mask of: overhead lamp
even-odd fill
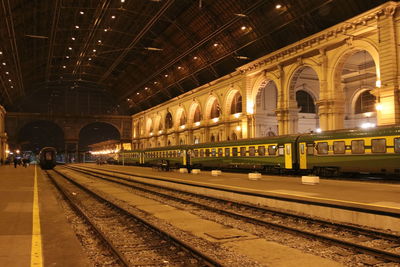
[[[194,123],[195,126],[198,126],[202,123],[199,121]]]
[[[181,129],[185,129],[186,127],[186,125],[181,125],[180,127]]]
[[[241,29],[242,30],[246,30],[248,28],[246,26],[242,26]]]
[[[150,88],[146,87],[143,89],[147,90]]]
[[[2,65],[6,65],[6,62],[3,62]]]
[[[235,13],[233,14],[239,17],[246,17],[248,16],[242,13]]]
[[[107,32],[109,30],[106,28],[105,27],[104,32]]]
[[[77,29],[79,29],[79,26],[77,25],[74,27]]]
[[[2,53],[4,52],[0,51],[0,55],[4,54]]]
[[[115,19],[117,17],[114,15],[110,17],[113,19]]]
[[[14,88],[14,86],[9,87],[12,88]]]
[[[367,123],[362,123],[361,126],[361,128],[365,129],[370,128],[372,128],[376,126],[374,123],[366,122]]]
[[[94,49],[91,51],[95,52],[98,50]]]
[[[196,60],[199,58],[196,56],[194,56],[193,59]]]
[[[322,131],[322,129],[320,128],[318,128],[315,130],[317,133],[321,133]]]
[[[212,121],[215,123],[219,121],[219,117],[215,117],[217,118],[213,118]]]
[[[72,47],[68,47],[69,50],[72,50]]]
[[[126,0],[121,0],[121,3],[124,3],[125,1]]]
[[[163,130],[159,130],[159,132],[157,133],[162,134],[163,132]]]
[[[99,40],[98,39],[98,43],[101,43],[103,41]]]
[[[216,47],[218,46],[218,43],[214,43],[213,46]]]
[[[7,71],[4,73],[7,75],[9,75],[9,72]]]
[[[75,37],[70,38],[73,40],[75,40]]]
[[[242,113],[235,113],[234,116],[235,118],[239,118],[241,114]]]
[[[162,51],[163,49],[162,48],[150,47],[145,47],[146,50],[155,51]]]
[[[82,11],[78,12],[82,15],[85,13]]]
[[[68,59],[71,57],[67,56],[65,57]]]
[[[283,8],[282,7],[282,5],[280,4],[278,4],[274,7],[277,9]]]
[[[165,74],[164,77],[168,77],[168,74]]]
[[[236,126],[236,131],[241,131],[241,126]]]
[[[9,79],[7,80],[10,82],[13,80]]]
[[[154,83],[155,85],[159,83],[157,82],[156,80]]]
[[[235,58],[245,60],[251,59],[249,57],[243,56],[235,56]]]
[[[89,61],[93,60],[91,59],[93,58],[88,58]]]
[[[141,93],[138,92],[135,94],[139,95]]]
[[[180,66],[178,66],[177,69],[179,69],[179,70],[183,68]]]
[[[66,67],[64,64],[63,66],[64,70]]]

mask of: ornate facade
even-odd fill
[[[265,56],[238,68],[235,72],[193,90],[162,104],[132,116],[133,142],[134,148],[141,148],[205,142],[214,142],[272,135],[279,135],[320,130],[330,130],[378,125],[400,124],[399,62],[400,24],[399,3],[389,2],[376,8]]]

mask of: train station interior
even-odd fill
[[[268,266],[398,266],[400,259],[400,6],[398,1],[374,0],[88,0],[0,0],[0,230],[0,266]],[[315,236],[299,239],[299,248],[295,244],[301,230],[279,228],[275,215],[261,215],[271,219],[268,226],[286,234],[275,236],[257,222],[236,218],[223,219],[223,212],[207,217],[210,211],[201,211],[208,204],[198,200],[194,211],[170,200],[180,190],[196,197],[203,195],[224,201],[226,207],[243,211],[240,205],[269,208],[268,212],[289,212],[288,228],[293,221],[311,219]],[[104,225],[81,227],[98,222],[102,217],[94,212],[95,219],[83,219],[85,208],[73,206],[87,203],[98,213],[115,212],[146,214],[145,218],[135,219],[171,237],[148,247],[132,237],[125,237],[131,219],[108,237]],[[111,184],[111,179],[121,179],[125,183],[142,183],[149,187],[159,186],[165,195],[147,198],[145,193],[131,194],[138,188],[123,189]],[[348,230],[317,237],[328,222]],[[108,212],[109,206],[88,201],[89,191],[117,206]],[[357,231],[357,235],[338,242],[338,237]],[[124,245],[112,240],[115,235],[124,236]],[[177,252],[158,250],[163,243]]]

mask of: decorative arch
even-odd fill
[[[340,79],[345,62],[355,53],[363,50],[367,51],[372,58],[375,64],[376,74],[376,78],[380,81],[380,68],[379,53],[376,44],[370,41],[362,40],[353,40],[351,46],[343,46],[335,50],[336,51],[335,55],[329,60],[334,63],[332,65],[332,70],[329,79],[331,84],[336,88],[342,88],[340,84]]]
[[[145,130],[146,128],[146,134],[148,134],[154,131],[153,120],[151,118],[147,118],[146,123]]]
[[[226,96],[224,106],[225,115],[229,115],[236,113],[241,113],[243,109],[243,95],[241,91],[237,89],[231,89]],[[237,110],[233,113],[232,112],[232,105],[235,100],[239,95],[240,97],[240,111]]]
[[[195,117],[195,116],[197,109],[200,113],[200,122],[202,119],[202,111],[200,103],[197,101],[193,101],[189,108],[188,123],[191,123],[189,124],[196,122]]]
[[[252,109],[254,110],[254,106],[256,102],[256,98],[259,91],[265,87],[268,83],[272,81],[275,85],[277,89],[277,91],[280,91],[280,85],[279,78],[275,72],[263,72],[263,73],[259,75],[254,84],[252,88],[251,95],[251,100],[248,102],[252,102],[253,106],[249,107],[247,107],[247,110]]]
[[[221,103],[218,97],[214,96],[215,95],[210,95],[207,101],[206,100],[205,114],[205,118],[208,119],[212,119],[211,112],[212,112],[213,106],[216,100],[216,104],[220,107],[220,104]],[[223,114],[222,113],[221,107],[220,110],[218,118],[219,117]]]
[[[351,99],[351,111],[353,114],[357,114],[356,111],[356,104],[359,99],[360,99],[361,95],[369,91],[371,91],[375,88],[365,86],[367,87],[365,87],[361,88],[355,92],[354,93]],[[375,112],[373,111],[366,111],[369,112]]]
[[[185,125],[187,122],[187,118],[185,109],[182,107],[180,107],[176,112],[175,123],[176,125],[174,126],[178,126]]]
[[[168,111],[167,112],[165,116],[164,123],[166,131],[167,130],[173,128],[174,125],[172,113]]]
[[[157,115],[154,120],[154,129],[155,131],[159,131],[163,129],[161,120],[161,116],[159,115]]]
[[[288,76],[289,78],[287,79],[285,88],[288,88],[288,101],[296,101],[295,93],[297,84],[303,73],[307,68],[309,68],[316,74],[318,81],[318,87],[320,87],[320,85],[319,81],[321,81],[322,74],[321,73],[321,68],[315,66],[319,66],[319,64],[315,61],[311,59],[306,59],[299,63],[295,64],[290,68],[288,72]],[[318,92],[319,90],[321,88],[318,88]]]

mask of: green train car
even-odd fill
[[[143,155],[141,150],[123,150],[125,151],[120,151],[118,154],[117,160],[118,164],[125,165],[139,165],[143,164]]]
[[[321,176],[338,176],[345,173],[368,173],[400,176],[400,126],[384,126],[373,128],[330,131],[312,134],[302,134],[230,141],[211,143],[153,148],[134,152],[124,152],[125,162],[150,166],[159,165],[161,161],[169,166],[176,168],[180,167],[208,169],[231,169],[254,170],[269,173],[288,173],[307,174],[311,173]]]
[[[342,173],[364,173],[383,174],[400,175],[400,126],[390,127],[381,127],[366,129],[361,129],[330,131],[318,134],[309,134],[299,136],[297,143],[297,149],[299,165],[299,171],[309,171],[317,175],[324,176],[336,176]]]

